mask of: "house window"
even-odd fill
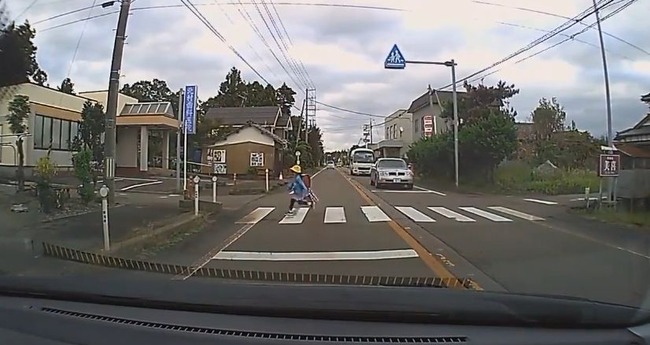
[[[253,167],[260,167],[264,166],[264,154],[262,153],[250,153],[250,166]]]
[[[34,138],[34,149],[44,149],[63,150],[67,151],[72,150],[72,143],[78,132],[78,122],[53,118],[41,115],[35,115],[33,130],[31,131]]]

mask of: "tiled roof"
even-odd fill
[[[250,121],[259,125],[263,125],[270,126],[274,125],[280,108],[276,106],[262,106],[260,107],[230,107],[212,108],[207,111],[206,118],[220,121],[223,125],[244,125]],[[286,125],[286,121],[283,123],[278,122],[277,127],[283,127]]]

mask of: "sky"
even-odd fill
[[[285,82],[297,92],[296,105],[300,107],[307,87],[314,87],[317,102],[315,120],[323,132],[325,150],[347,149],[361,138],[363,125],[372,120],[377,123],[398,109],[407,109],[412,101],[426,91],[428,85],[439,88],[450,84],[450,69],[444,66],[410,64],[403,70],[385,70],[383,63],[393,44],[397,44],[407,60],[445,61],[453,58],[457,63],[457,79],[461,79],[494,64],[592,6],[591,0],[495,0],[475,1],[409,0],[391,1],[369,0],[190,0],[216,32],[212,31],[177,0],[134,0],[129,18],[121,82],[128,83],[156,78],[166,80],[173,90],[188,84],[198,84],[200,99],[215,95],[230,67],[241,69],[244,80],[268,82],[277,87]],[[555,97],[565,107],[568,122],[575,121],[578,127],[599,136],[607,133],[604,76],[597,29],[589,29],[564,43],[518,63],[521,59],[552,46],[596,22],[593,14],[548,41],[471,79],[475,83],[493,85],[501,79],[521,89],[510,103],[518,112],[517,121],[528,121],[540,98]],[[119,3],[103,9],[99,0],[6,0],[12,18],[20,23],[28,19],[36,30],[37,60],[49,76],[49,82],[53,87],[69,76],[78,91],[106,89]],[[639,99],[641,95],[650,92],[650,42],[645,38],[650,27],[643,15],[650,12],[650,1],[636,1],[627,8],[602,22],[611,90],[613,133],[635,125],[649,110]],[[600,14],[602,18],[629,0],[616,0]],[[383,139],[384,129],[375,125],[373,140]],[[341,111],[330,106],[354,111]]]

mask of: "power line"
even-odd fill
[[[66,78],[69,78],[73,66],[77,56],[85,31],[87,27],[88,22],[88,18],[91,16],[93,8],[95,7],[97,0],[93,0],[92,6],[90,8],[82,29],[78,39],[76,45],[66,76]]]
[[[316,103],[326,107],[338,110],[344,112],[371,117],[385,118],[385,116],[362,112],[348,109],[335,106],[320,102],[321,101],[313,101]]]
[[[545,42],[566,30],[574,26],[581,21],[595,13],[595,9],[590,7],[578,14],[571,19],[552,30],[548,33],[534,40],[525,46],[510,54],[500,60],[493,63],[465,77],[461,78],[456,81],[456,84],[462,83],[467,80],[473,78],[490,70],[524,53]],[[600,3],[606,2],[599,10],[613,2],[613,0],[601,0]],[[453,86],[453,84],[449,84],[442,87],[437,88],[437,90],[442,90]]]
[[[522,11],[545,15],[563,19],[567,20],[571,20],[571,18],[557,14],[544,11],[527,8],[512,6],[484,1],[474,0],[471,2],[479,4],[514,9]],[[602,31],[603,34],[614,39],[631,47],[647,55],[650,55],[650,52],[637,45],[630,42],[622,38],[604,31]],[[580,25],[587,26],[587,25],[581,22],[580,21]],[[622,2],[621,0],[618,0],[615,4]]]
[[[19,18],[22,16],[32,8],[39,0],[33,0],[29,5],[12,20],[12,22],[14,22]]]
[[[594,22],[583,29],[571,35],[567,38],[552,45],[532,54],[525,57],[513,63],[515,65],[525,61],[541,54],[554,48],[576,38],[574,37],[584,33],[590,29],[598,23]],[[600,19],[601,23],[606,20],[621,12],[628,7],[638,0],[627,0],[627,2]],[[503,69],[499,69],[489,73],[473,79],[467,82],[471,83],[475,81],[486,77],[496,73]]]

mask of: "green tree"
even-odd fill
[[[553,133],[559,132],[565,130],[566,113],[555,97],[549,99],[543,98],[539,101],[539,105],[532,111],[531,115],[536,141],[548,140]]]
[[[62,82],[60,86],[57,87],[58,90],[65,93],[71,94],[75,94],[74,89],[74,84],[71,80],[70,78],[65,78]]]
[[[285,84],[287,83],[283,83],[281,87],[276,90],[276,104],[281,107],[283,114],[291,116],[291,109],[295,103],[295,98],[296,92],[292,89]]]
[[[241,72],[233,66],[226,76],[224,81],[220,84],[215,101],[218,106],[223,107],[242,107],[244,103],[249,97],[247,85],[241,76]]]
[[[22,95],[16,95],[12,101],[8,105],[8,109],[9,113],[7,117],[7,121],[9,124],[9,128],[12,133],[17,136],[16,143],[18,154],[18,165],[16,178],[18,182],[18,190],[23,192],[25,179],[24,168],[25,159],[23,143],[24,140],[22,134],[27,132],[27,124],[25,123],[30,113],[29,97]]]
[[[95,167],[94,172],[94,180],[95,184],[97,180],[97,175],[103,163],[104,155],[104,146],[102,139],[105,132],[105,113],[102,105],[98,103],[90,101],[86,101],[83,106],[79,126],[77,137],[73,138],[72,147],[74,150],[79,152],[87,150],[92,154],[92,160]]]
[[[308,138],[307,142],[309,146],[310,152],[312,159],[312,164],[316,165],[320,165],[322,163],[324,156],[324,150],[322,138],[322,133],[319,127],[315,126],[310,126],[308,133]]]
[[[24,24],[16,26],[15,23],[11,23],[5,28],[0,31],[0,65],[0,87],[22,83],[30,80],[42,86],[47,80],[47,74],[40,68],[36,58],[37,47],[32,43],[36,33],[31,27],[29,23],[25,22]]]

